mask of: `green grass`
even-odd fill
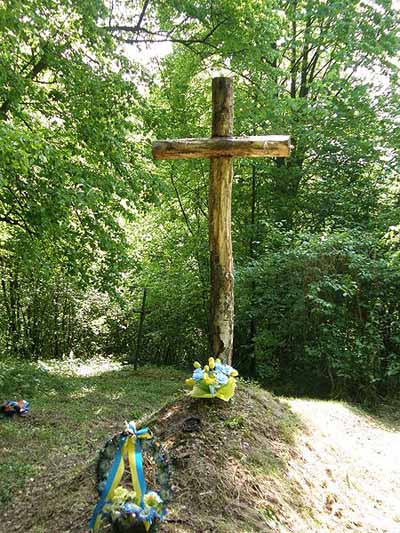
[[[9,360],[0,361],[0,402],[6,399],[25,399],[31,402],[31,411],[28,417],[8,419],[0,416],[0,513],[9,501],[21,491],[25,491],[38,480],[42,484],[57,477],[57,473],[67,470],[71,475],[83,465],[93,462],[99,449],[110,436],[123,429],[125,420],[136,420],[157,409],[181,390],[184,376],[177,370],[145,367],[135,372],[131,367],[123,366],[108,359],[97,359],[86,363],[79,361],[52,361],[33,363]]]
[[[357,414],[369,417],[373,422],[389,431],[394,432],[400,431],[400,396],[385,399],[380,403],[372,407],[370,406],[349,404],[349,407]]]

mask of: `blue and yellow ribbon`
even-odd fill
[[[129,463],[133,487],[136,493],[136,502],[140,507],[144,508],[144,496],[146,492],[146,485],[143,470],[141,443],[141,439],[150,439],[152,435],[148,428],[143,428],[137,431],[134,422],[130,422],[120,440],[118,448],[104,487],[89,523],[89,529],[94,532],[98,531],[101,524],[102,512],[104,506],[106,502],[112,500],[113,495],[120,482],[125,469],[125,463],[124,459],[127,454]],[[144,521],[147,532],[150,528],[151,523]]]

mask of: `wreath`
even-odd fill
[[[155,532],[167,513],[166,506],[172,498],[172,489],[171,485],[172,473],[169,459],[166,451],[159,441],[155,439],[147,428],[136,430],[136,425],[132,422],[127,425],[126,430],[111,438],[100,452],[96,469],[97,481],[96,485],[100,497],[89,525],[91,530],[98,531],[102,522],[106,522],[116,532]],[[153,466],[154,474],[151,485],[158,488],[157,492],[153,490],[147,491],[143,470],[143,462],[146,466]],[[131,477],[130,487],[119,485],[123,477],[125,455],[128,459]]]

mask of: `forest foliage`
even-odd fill
[[[321,393],[371,399],[399,390],[400,355],[399,94],[399,12],[389,0],[332,0],[164,1],[6,0],[0,1],[0,257],[1,267],[0,348],[3,355],[30,359],[108,354],[130,361],[135,353],[140,309],[144,287],[147,291],[141,362],[184,364],[208,356],[208,308],[209,286],[207,230],[208,161],[153,163],[149,146],[155,138],[210,136],[210,79],[217,74],[233,76],[235,85],[235,135],[291,134],[293,149],[290,159],[237,160],[234,167],[233,226],[235,272],[235,331],[234,364],[244,375],[297,392]],[[168,54],[155,58],[163,43],[169,44]]]

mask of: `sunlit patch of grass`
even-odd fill
[[[109,372],[121,370],[123,367],[122,363],[109,357],[110,358],[101,357],[98,357],[85,361],[69,358],[62,360],[56,360],[38,361],[37,366],[50,374],[66,376],[83,377],[97,376],[106,372]]]
[[[84,398],[86,396],[91,393],[95,392],[95,390],[94,386],[89,387],[87,386],[83,386],[81,389],[72,393],[71,394],[71,398],[75,400],[76,399]]]

